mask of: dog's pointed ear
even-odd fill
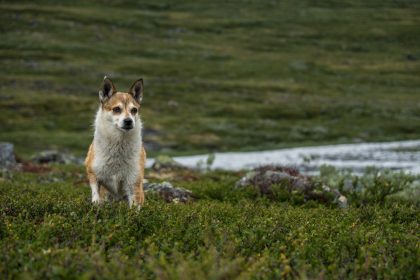
[[[144,89],[143,83],[143,79],[141,78],[139,79],[133,83],[133,84],[130,88],[129,92],[138,103],[140,104],[142,100],[143,94],[143,87]]]
[[[112,96],[116,91],[116,89],[113,83],[109,78],[105,76],[104,79],[102,86],[99,92],[99,96],[100,100],[102,103],[104,102]]]

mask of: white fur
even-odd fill
[[[97,179],[97,184],[91,184],[92,194],[92,202],[99,202],[99,196],[98,185],[105,185],[111,196],[118,200],[126,197],[131,207],[134,200],[134,188],[140,173],[140,168],[139,164],[142,145],[142,123],[138,114],[134,117],[132,117],[134,126],[131,130],[125,131],[120,127],[120,121],[112,117],[112,113],[99,108],[95,120],[95,131],[93,143],[94,149],[94,158],[92,167]]]

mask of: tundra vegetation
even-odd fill
[[[37,150],[58,149],[83,157],[92,138],[93,115],[98,105],[97,91],[105,74],[128,89],[131,81],[143,76],[146,83],[142,112],[148,156],[190,154],[201,152],[266,149],[328,143],[416,139],[420,138],[420,3],[414,0],[268,1],[219,2],[206,0],[194,1],[79,1],[0,1],[0,109],[0,140],[14,143],[22,171],[0,171],[0,278],[134,279],[149,278],[174,279],[276,279],[280,278],[419,279],[419,196],[420,177],[371,169],[359,176],[336,171],[333,167],[325,167],[319,176],[304,179],[321,191],[325,185],[347,197],[348,207],[344,208],[291,191],[287,181],[269,186],[258,178],[250,187],[238,188],[237,183],[247,172],[197,171],[179,168],[145,172],[150,182],[170,181],[174,186],[192,190],[193,200],[186,203],[170,203],[148,192],[146,205],[139,211],[127,207],[125,203],[111,203],[98,207],[92,206],[83,167],[75,164],[46,165],[27,161]]]
[[[412,186],[419,183],[419,178],[400,174],[369,171],[361,178],[327,169],[320,176],[312,179],[340,190],[349,198],[349,206],[345,209],[313,200],[305,201],[302,196],[286,195],[287,189],[279,185],[273,195],[267,196],[258,189],[239,190],[234,184],[244,173],[214,171],[205,173],[183,170],[172,172],[148,172],[151,181],[164,177],[178,187],[190,189],[194,194],[194,201],[186,203],[169,203],[159,197],[147,194],[147,203],[140,211],[129,209],[125,203],[112,203],[97,207],[90,203],[90,192],[84,180],[83,167],[57,165],[32,172],[4,173],[0,183],[0,274],[6,278],[127,279],[159,278],[164,279],[228,279],[331,278],[344,279],[365,278],[418,279],[419,257],[419,194],[410,193]]]

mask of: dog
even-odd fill
[[[139,208],[144,204],[144,193],[143,189],[144,169],[146,158],[146,154],[142,140],[142,123],[139,112],[143,95],[143,80],[139,79],[134,82],[127,93],[117,91],[113,83],[109,78],[105,77],[101,88],[99,92],[100,106],[96,114],[94,125],[95,129],[93,140],[89,148],[85,162],[88,179],[92,194],[92,203],[96,204],[100,204],[105,201],[110,201],[127,200],[129,207],[136,206]]]

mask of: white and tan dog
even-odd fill
[[[85,162],[88,178],[92,193],[92,203],[101,203],[105,200],[118,200],[125,199],[131,207],[135,205],[139,207],[144,203],[143,181],[146,156],[142,140],[142,123],[139,115],[139,111],[143,93],[143,80],[139,79],[132,85],[128,93],[118,92],[110,79],[105,76],[102,88],[99,92],[99,97],[101,103],[96,115],[94,139],[89,149]]]

